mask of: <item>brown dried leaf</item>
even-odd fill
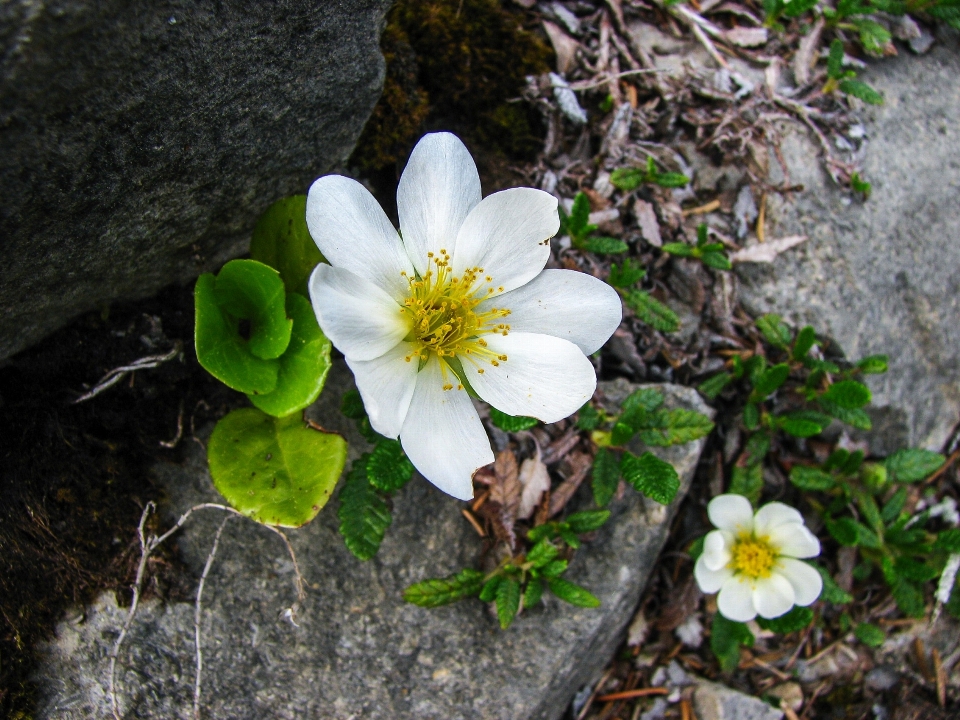
[[[515,547],[517,539],[514,530],[513,522],[512,518],[507,522],[507,514],[499,503],[491,500],[485,503],[477,510],[476,514],[484,518],[490,522],[493,532],[494,537],[499,541],[505,543],[511,550]]]
[[[557,72],[564,75],[571,71],[576,65],[576,53],[579,48],[579,43],[574,39],[568,35],[558,26],[550,21],[544,20],[542,24],[549,38],[557,56]]]
[[[662,247],[663,242],[661,237],[659,225],[654,208],[652,204],[637,197],[633,208],[635,217],[642,236],[646,241],[655,247]]]
[[[546,466],[538,457],[525,459],[520,466],[519,479],[522,489],[519,507],[517,514],[517,519],[526,519],[530,518],[544,493],[550,489],[550,477]]]
[[[821,15],[811,29],[801,40],[793,62],[793,68],[794,76],[797,86],[801,88],[810,82],[810,73],[819,56],[820,39],[826,20]]]
[[[694,579],[690,577],[681,587],[670,594],[671,600],[663,609],[655,625],[656,629],[660,631],[672,631],[683,623],[696,609],[702,594]]]
[[[768,33],[766,28],[759,27],[755,28],[737,27],[724,32],[723,37],[730,42],[741,47],[754,47],[762,45],[766,43],[768,38]]]
[[[504,512],[505,520],[511,528],[519,507],[522,488],[519,479],[518,467],[516,457],[509,448],[497,454],[494,466],[496,482],[491,485],[491,493],[490,500],[498,504]]]
[[[588,453],[576,452],[570,454],[567,460],[571,468],[570,474],[552,494],[551,498],[549,516],[552,517],[558,514],[565,506],[589,472],[592,466],[592,458]]]
[[[768,241],[742,249],[730,255],[731,263],[742,263],[746,262],[759,263],[772,263],[779,254],[806,241],[808,236],[802,235],[795,235]]]
[[[553,463],[565,457],[570,450],[579,442],[579,434],[577,430],[571,428],[558,438],[552,441],[542,455],[543,462],[548,465]]]

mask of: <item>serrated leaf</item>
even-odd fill
[[[390,509],[381,496],[369,481],[366,472],[366,461],[369,456],[365,454],[355,461],[339,494],[340,505],[338,511],[338,517],[340,521],[339,531],[348,549],[360,560],[368,560],[376,555],[385,533],[392,521]]]
[[[938,470],[945,463],[945,458],[942,454],[922,449],[903,449],[888,457],[885,462],[888,473],[894,482],[910,483],[922,480]]]
[[[702,253],[701,260],[704,265],[720,270],[729,270],[733,267],[730,260],[723,252],[710,251]]]
[[[937,549],[945,551],[952,554],[956,553],[960,553],[960,529],[956,528],[950,528],[939,533],[933,547]]]
[[[496,606],[498,619],[501,629],[507,629],[512,623],[519,609],[520,597],[520,585],[518,581],[512,578],[504,578],[497,588],[496,593]]]
[[[366,469],[369,480],[374,487],[385,492],[393,492],[400,489],[411,479],[414,468],[402,449],[400,442],[392,439],[385,439],[378,442],[369,456],[366,463]]]
[[[563,574],[567,570],[568,564],[568,560],[554,560],[539,569],[542,576],[546,578],[552,577],[556,577]]]
[[[740,658],[740,645],[753,646],[754,636],[744,623],[736,622],[728,619],[719,612],[714,615],[711,630],[710,647],[718,661],[723,672],[730,673],[737,669]]]
[[[904,614],[910,617],[917,618],[922,618],[925,614],[925,604],[922,590],[915,584],[909,580],[898,579],[892,587],[892,593],[897,605]]]
[[[714,400],[733,379],[731,374],[726,372],[722,372],[709,378],[698,385],[697,390],[709,400]]]
[[[843,75],[842,63],[844,54],[843,42],[838,39],[834,39],[831,44],[828,58],[827,69],[829,78],[835,80],[839,80]]]
[[[565,230],[570,234],[572,238],[578,239],[585,234],[589,225],[590,204],[589,199],[586,194],[582,192],[578,192],[574,199],[570,214],[565,223]]]
[[[683,409],[676,409],[669,411],[660,411],[650,414],[646,427],[639,430],[639,436],[642,442],[648,445],[665,447],[690,442],[708,435],[714,429],[714,422],[704,414],[695,411]]]
[[[762,462],[769,452],[771,445],[771,440],[769,435],[765,433],[754,433],[747,441],[744,448],[744,456],[742,464],[747,465],[756,465]]]
[[[625,258],[622,265],[612,264],[607,281],[611,286],[624,288],[632,286],[646,275],[646,270],[635,264],[631,258]]]
[[[907,489],[902,487],[886,502],[881,511],[881,517],[884,522],[889,524],[896,519],[904,507],[908,494]]]
[[[872,422],[868,414],[862,409],[850,409],[842,407],[832,402],[821,397],[817,401],[823,411],[835,418],[857,429],[868,430],[872,429]]]
[[[823,581],[823,589],[821,593],[820,600],[836,605],[843,605],[853,601],[853,596],[843,590],[836,582],[826,569],[814,563],[808,563],[820,573]]]
[[[232,412],[218,422],[210,438],[207,450],[211,477],[216,488],[236,510],[256,521],[270,526],[301,527],[314,518],[330,497],[346,462],[346,443],[340,435],[318,431],[306,426],[299,417],[273,418],[254,408],[244,408]]]
[[[683,187],[689,184],[691,179],[681,173],[670,172],[664,173],[658,173],[654,174],[650,180],[653,183],[666,188],[678,188]]]
[[[479,593],[479,599],[484,602],[492,602],[495,600],[497,591],[500,585],[505,579],[503,575],[495,575],[487,580],[483,585]]]
[[[782,14],[787,17],[794,18],[799,16],[817,6],[819,0],[790,0],[783,5]]]
[[[404,591],[404,600],[421,607],[432,608],[449,604],[479,593],[483,585],[483,573],[473,569],[468,568],[446,578],[429,579],[410,586]]]
[[[839,89],[844,93],[858,98],[869,104],[878,105],[882,105],[884,101],[882,95],[865,83],[852,79],[844,79],[839,82]]]
[[[809,419],[800,417],[781,416],[778,418],[780,428],[785,432],[795,437],[807,438],[820,434],[825,427],[820,424]]]
[[[592,479],[591,483],[594,500],[597,506],[602,507],[606,506],[613,497],[619,484],[620,474],[620,467],[618,458],[611,452],[604,448],[599,448],[595,456],[592,471]]]
[[[748,430],[754,430],[759,426],[760,414],[758,406],[754,403],[750,402],[744,406],[742,416],[744,427]]]
[[[791,610],[776,618],[768,619],[758,616],[756,619],[758,625],[762,628],[780,634],[786,634],[799,631],[809,626],[813,619],[814,615],[812,610],[808,607],[794,606]]]
[[[623,296],[625,302],[634,312],[639,320],[662,332],[672,333],[680,329],[680,319],[673,310],[651,297],[647,292],[638,290],[627,291]]]
[[[500,429],[506,432],[520,432],[532,428],[540,422],[535,418],[523,416],[511,416],[504,413],[491,406],[490,409],[490,419],[493,424]]]
[[[832,475],[817,468],[798,465],[791,467],[790,476],[790,480],[792,484],[802,490],[809,491],[826,491],[836,487],[836,480]]]
[[[289,293],[297,293],[308,298],[307,282],[311,273],[318,263],[325,261],[309,232],[306,223],[306,195],[298,195],[275,201],[259,219],[254,229],[250,247],[251,258],[277,270]]]
[[[850,453],[846,460],[840,465],[839,470],[844,475],[854,475],[861,468],[865,454],[862,450],[857,450],[851,453]]]
[[[560,551],[552,544],[548,540],[544,539],[537,543],[526,555],[526,561],[530,563],[537,568],[544,566],[556,558]]]
[[[596,429],[600,424],[601,418],[600,414],[588,401],[584,406],[580,408],[577,414],[576,426],[578,429],[588,431]]]
[[[889,360],[887,355],[875,355],[866,357],[857,362],[856,367],[866,374],[879,374],[886,373],[888,369]]]
[[[816,341],[815,329],[811,326],[804,326],[798,333],[793,345],[792,356],[795,360],[800,360],[807,356]]]
[[[861,642],[870,647],[878,647],[883,644],[884,640],[886,639],[886,635],[882,629],[878,626],[870,623],[860,623],[854,629],[854,634]]]
[[[629,250],[628,245],[621,240],[615,238],[603,236],[597,237],[589,237],[582,241],[581,249],[597,254],[619,254]]]
[[[611,430],[610,441],[611,445],[618,447],[625,445],[631,440],[636,433],[636,429],[630,424],[619,421],[616,422]]]
[[[766,314],[756,319],[755,323],[757,327],[771,345],[786,349],[787,345],[791,338],[790,331],[788,327],[783,323],[780,316],[776,314]]]
[[[825,524],[830,535],[842,545],[847,546],[855,546],[859,544],[860,540],[860,534],[857,527],[857,523],[852,518],[844,517],[837,520],[826,519]]]
[[[659,389],[649,387],[635,389],[621,404],[621,408],[626,412],[632,412],[638,410],[642,410],[647,412],[651,412],[659,408],[664,403],[664,395]]]
[[[758,377],[754,384],[754,394],[756,398],[762,400],[780,388],[789,376],[790,370],[789,365],[782,363],[768,368]]]
[[[639,187],[645,180],[647,175],[644,170],[637,168],[620,168],[615,170],[611,173],[610,180],[611,184],[615,187],[623,191],[628,192],[632,191]]]
[[[860,489],[854,489],[853,493],[853,497],[864,518],[878,535],[883,532],[884,524],[881,518],[880,511],[872,494]]]
[[[683,257],[692,257],[695,249],[685,243],[679,242],[674,243],[667,243],[662,246],[661,250],[670,254]]]
[[[921,583],[931,580],[937,577],[939,573],[935,568],[915,558],[905,557],[899,557],[894,563],[894,571],[896,576],[910,581]]]
[[[864,384],[851,380],[842,380],[832,384],[823,394],[820,398],[845,409],[852,410],[861,408],[869,404],[871,397],[870,390]]]
[[[639,492],[662,504],[666,505],[673,501],[680,486],[680,480],[675,469],[671,464],[659,459],[649,451],[638,457],[629,452],[624,452],[621,461],[621,472],[625,480]]]
[[[887,47],[892,41],[891,33],[882,25],[873,20],[866,18],[862,18],[852,21],[859,31],[861,44],[868,53],[875,55],[882,55]]]
[[[736,464],[732,471],[730,486],[728,492],[745,496],[749,499],[752,505],[756,505],[759,500],[764,484],[762,467],[759,463],[751,466],[743,467]]]
[[[561,539],[570,547],[574,549],[578,549],[581,543],[577,535],[566,523],[561,523],[558,528],[558,533]]]
[[[594,595],[584,588],[562,578],[558,577],[551,577],[546,580],[552,593],[562,600],[578,607],[593,608],[600,606],[600,601]]]
[[[530,609],[537,605],[541,600],[543,592],[543,581],[538,578],[531,578],[528,582],[524,590],[523,597],[523,606],[525,610]]]
[[[605,524],[609,518],[611,513],[607,510],[589,510],[575,513],[567,517],[565,521],[575,533],[582,534],[596,530]]]
[[[346,417],[357,420],[367,416],[360,393],[356,390],[350,390],[344,394],[341,403],[341,411]]]

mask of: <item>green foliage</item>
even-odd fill
[[[905,483],[910,483],[922,480],[938,470],[945,463],[945,458],[942,454],[922,449],[903,449],[888,457],[885,464],[888,473],[893,481]]]
[[[273,418],[253,408],[244,408],[232,412],[221,420],[214,429],[208,445],[208,458],[211,474],[215,487],[235,509],[260,523],[276,526],[299,527],[312,520],[328,500],[341,473],[346,459],[346,443],[340,435],[318,431],[306,426],[298,417]]]
[[[576,427],[581,430],[593,430],[597,428],[602,421],[602,413],[592,406],[589,401],[578,411],[576,423]]]
[[[796,465],[790,470],[790,482],[801,490],[812,491],[827,491],[835,487],[837,483],[836,478],[831,474],[823,471],[818,468]]]
[[[498,585],[496,589],[495,598],[497,614],[501,629],[507,629],[512,623],[519,609],[521,593],[520,583],[515,579],[511,577],[505,577]]]
[[[850,179],[850,185],[852,190],[863,195],[864,199],[869,199],[872,189],[871,183],[864,180],[858,172],[852,172]],[[881,372],[886,372],[886,363],[884,363],[884,368]]]
[[[733,494],[739,494],[748,498],[753,506],[758,503],[764,486],[762,465],[757,463],[745,466],[735,465],[732,472],[729,492]]]
[[[629,248],[627,244],[621,240],[612,237],[600,236],[587,237],[578,248],[584,250],[600,255],[609,254],[620,254],[626,252]]]
[[[589,223],[590,206],[589,199],[585,193],[579,192],[575,197],[569,216],[561,206],[559,210],[561,223],[559,233],[568,235],[574,248],[599,254],[616,254],[626,252],[629,248],[624,242],[615,238],[596,236],[597,226]]]
[[[405,590],[404,597],[406,601],[419,606],[429,608],[442,606],[478,594],[484,583],[483,573],[472,569],[463,569],[458,573],[442,579],[431,579],[412,585]]]
[[[679,476],[672,465],[658,458],[650,452],[646,452],[639,457],[625,451],[621,459],[620,469],[625,480],[636,490],[646,496],[662,504],[666,505],[673,501],[680,486]]]
[[[390,509],[383,497],[370,482],[366,470],[366,461],[370,455],[365,455],[355,461],[339,494],[338,517],[340,521],[339,531],[347,547],[354,556],[361,560],[368,560],[376,555],[387,529],[393,520]]]
[[[820,599],[825,602],[836,605],[844,605],[853,601],[853,596],[843,590],[823,567],[813,563],[808,563],[820,573],[823,581],[823,589],[821,593]]]
[[[597,530],[605,524],[611,515],[610,511],[606,510],[594,510],[592,511],[583,511],[575,513],[567,517],[566,522],[572,531],[578,534],[585,534]]]
[[[668,307],[655,299],[647,292],[640,290],[630,290],[622,294],[624,301],[640,320],[658,331],[670,333],[675,332],[680,329],[680,320],[676,313]]]
[[[780,634],[785,634],[802,630],[809,626],[813,619],[814,615],[812,610],[808,607],[795,606],[783,615],[776,618],[770,619],[763,618],[758,616],[756,620],[758,625],[762,628]]]
[[[627,288],[632,286],[646,275],[646,271],[638,265],[635,265],[631,258],[625,258],[622,264],[618,266],[616,263],[611,264],[611,268],[607,280],[610,285],[616,288]]]
[[[870,390],[863,384],[853,380],[842,380],[830,385],[828,389],[820,396],[821,401],[826,401],[847,410],[854,410],[859,409],[869,404],[871,397]]]
[[[695,246],[691,246],[685,243],[666,243],[661,249],[669,254],[701,260],[706,265],[713,268],[723,270],[730,270],[732,266],[722,243],[708,243],[708,229],[706,224],[700,224],[697,233],[698,238]]]
[[[879,647],[884,641],[886,637],[885,633],[879,626],[869,623],[860,623],[854,629],[854,634],[861,642],[870,647]]]
[[[691,180],[681,173],[660,173],[653,158],[648,157],[646,168],[620,168],[611,173],[610,182],[619,189],[628,192],[636,189],[645,183],[654,184],[669,188],[677,188],[686,186]]]
[[[960,553],[960,529],[956,528],[951,528],[941,532],[938,536],[934,544],[934,548],[953,554]]]
[[[754,642],[754,636],[745,624],[729,620],[718,611],[714,616],[711,629],[710,647],[724,673],[732,673],[737,667],[740,662],[740,646],[751,647]]]
[[[391,439],[383,439],[376,444],[366,461],[366,472],[371,484],[379,490],[386,492],[394,492],[402,488],[412,477],[414,467],[406,456],[399,442]]]
[[[573,605],[586,608],[592,608],[599,607],[600,602],[594,595],[584,588],[560,577],[547,577],[547,583],[552,593],[562,600]]]
[[[859,99],[867,103],[877,105],[883,104],[883,97],[870,86],[856,79],[856,72],[852,70],[844,70],[842,62],[844,54],[843,44],[841,40],[835,38],[830,47],[827,70],[828,79],[823,89],[824,94],[830,93],[836,90]],[[860,41],[868,51],[881,53],[890,40],[889,32],[875,21],[861,19],[854,22],[860,31]],[[845,4],[842,0],[838,5],[838,11]]]
[[[758,318],[755,323],[768,343],[778,348],[785,349],[790,341],[792,334],[788,326],[784,323],[779,315],[773,314],[767,314]]]
[[[306,195],[297,195],[274,202],[259,219],[253,233],[250,250],[251,258],[277,270],[288,291],[308,298],[307,281],[315,266],[325,260],[310,235],[306,223]]]
[[[713,400],[734,380],[734,376],[727,372],[722,372],[709,378],[701,383],[697,387],[698,391],[708,399]]]
[[[493,424],[500,429],[506,432],[518,432],[527,430],[537,425],[539,421],[535,418],[520,416],[510,416],[492,407],[490,409],[490,419]]]

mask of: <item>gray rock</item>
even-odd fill
[[[630,491],[611,505],[615,516],[577,554],[568,575],[601,598],[600,609],[580,609],[548,597],[545,605],[523,613],[509,630],[502,632],[486,606],[474,599],[430,611],[404,603],[400,594],[409,584],[475,565],[481,544],[459,512],[462,505],[416,477],[395,500],[394,520],[377,558],[364,564],[351,557],[338,534],[335,500],[307,527],[288,532],[310,589],[295,626],[278,617],[295,599],[292,564],[276,536],[244,520],[231,520],[221,538],[219,554],[206,584],[203,611],[203,716],[227,718],[292,718],[489,719],[559,718],[577,689],[596,678],[611,656],[634,610],[681,496],[667,509]],[[145,602],[120,655],[118,678],[126,718],[189,718],[194,678],[193,604]],[[60,623],[57,639],[48,646],[38,680],[42,700],[37,717],[73,719],[104,716],[107,655],[125,614],[107,594],[85,611],[85,621]],[[154,470],[171,497],[170,519],[198,501],[216,499],[199,446],[183,466],[164,464]],[[217,510],[198,513],[178,538],[181,555],[199,576],[222,516]],[[337,412],[340,394],[353,384],[344,366],[336,365],[314,416],[326,427],[346,433],[355,454],[364,445],[348,421]],[[676,465],[687,491],[703,444],[698,443],[655,451]],[[662,385],[668,404],[710,412],[693,389]],[[633,386],[622,382],[604,385],[608,400],[624,396]]]
[[[381,91],[384,69],[378,38],[390,0],[305,3],[288,0],[269,3],[203,2],[171,5],[146,2],[63,0],[45,3],[16,0],[0,4],[0,231],[5,256],[0,284],[0,360],[24,348],[79,314],[116,299],[145,297],[171,282],[186,281],[244,251],[257,216],[279,197],[305,192],[311,180],[347,158]]]
[[[850,359],[886,352],[891,360],[889,373],[868,379],[874,394],[874,432],[870,435],[871,451],[881,456],[907,445],[939,450],[960,416],[960,286],[960,133],[955,119],[960,113],[960,56],[955,39],[948,38],[923,57],[906,56],[872,64],[862,78],[884,94],[885,105],[865,110],[868,141],[865,153],[865,177],[874,187],[868,202],[850,201],[850,192],[838,190],[821,170],[818,146],[796,126],[786,133],[781,149],[790,169],[790,181],[807,187],[790,202],[769,198],[767,237],[806,234],[811,239],[777,258],[773,265],[740,265],[743,302],[753,313],[776,312],[798,327],[809,324],[836,342]],[[918,88],[935,88],[935,92],[920,92]]]
[[[694,709],[698,720],[781,720],[785,713],[760,700],[720,684],[707,681],[700,681],[693,695]]]

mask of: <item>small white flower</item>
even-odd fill
[[[706,593],[720,592],[717,599],[719,611],[730,620],[746,622],[756,617],[773,618],[783,615],[795,605],[808,606],[818,598],[822,589],[822,578],[816,569],[798,559],[816,557],[820,552],[819,540],[805,527],[802,515],[795,509],[779,502],[772,502],[762,507],[754,514],[749,501],[741,495],[725,494],[715,498],[708,504],[708,515],[713,525],[719,529],[706,534],[703,552],[696,562],[694,575],[702,591]]]
[[[374,430],[399,441],[415,467],[439,489],[465,501],[473,496],[472,473],[494,460],[488,438],[464,385],[502,412],[516,416],[532,416],[550,424],[571,415],[592,397],[597,379],[587,355],[599,349],[621,322],[619,295],[608,285],[590,275],[566,270],[543,270],[550,253],[549,240],[560,228],[556,198],[532,187],[508,189],[481,199],[479,174],[463,142],[448,132],[426,135],[414,149],[399,182],[397,197],[402,239],[370,193],[356,181],[335,175],[318,178],[309,190],[306,214],[310,232],[329,264],[319,264],[308,284],[319,324],[350,365]]]

